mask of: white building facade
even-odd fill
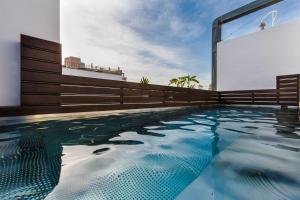
[[[1,29],[0,38],[0,107],[5,106],[20,106],[20,34],[23,34],[32,36],[57,42],[60,42],[60,4],[59,0],[0,0],[0,25]]]
[[[75,69],[64,67],[62,69],[62,74],[67,75],[75,76],[88,77],[92,78],[105,79],[121,81],[125,81],[126,79],[123,75],[107,73],[99,72],[90,71],[82,69]]]
[[[227,90],[267,89],[276,88],[276,76],[281,75],[296,74],[300,74],[300,20],[269,28],[255,33],[254,33],[234,39],[225,41],[218,43],[218,48],[217,63],[218,67],[217,72],[217,89],[222,91]]]

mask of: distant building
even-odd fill
[[[105,79],[113,80],[126,81],[127,79],[122,71],[119,66],[116,70],[110,67],[105,68],[105,67],[94,66],[93,64],[89,65],[85,65],[82,61],[81,63],[81,58],[71,56],[65,58],[64,61],[65,62],[63,66],[62,73],[66,75],[78,76],[94,78]]]
[[[66,57],[64,60],[65,66],[69,68],[75,68],[73,69],[84,68],[85,66],[85,64],[81,62],[81,58],[75,57],[69,56],[71,57]]]

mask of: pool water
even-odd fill
[[[102,200],[125,199],[147,199],[151,200],[170,199],[185,199],[190,200],[203,199],[232,200],[255,199],[285,199],[300,200],[300,125],[295,114],[283,112],[275,108],[231,107],[204,109],[188,108],[154,112],[133,112],[103,116],[87,116],[79,118],[59,119],[23,124],[0,127],[0,200],[13,199],[98,199]]]

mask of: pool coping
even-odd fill
[[[8,126],[13,125],[22,124],[52,120],[69,120],[76,119],[84,117],[103,117],[113,115],[118,115],[130,113],[145,112],[161,112],[166,111],[183,109],[192,108],[207,108],[230,107],[256,107],[254,108],[269,107],[276,108],[279,110],[281,110],[279,105],[242,105],[235,104],[237,105],[225,104],[217,104],[215,105],[199,105],[168,107],[145,108],[131,109],[126,109],[99,111],[80,112],[70,113],[65,113],[43,114],[16,116],[0,117],[0,126]],[[293,113],[298,115],[298,107],[289,107],[289,109],[282,111],[289,113]],[[300,117],[299,120],[300,122]]]
[[[184,109],[191,108],[206,108],[219,107],[219,105],[208,105],[202,106],[204,105],[200,106],[187,106],[169,107],[147,108],[132,109],[124,110],[120,110],[98,111],[84,112],[68,113],[46,114],[30,115],[22,116],[0,117],[0,127],[5,126],[30,123],[46,121],[59,119],[60,120],[64,120],[68,121],[69,120],[76,119],[84,117],[103,117],[113,115],[117,115],[133,113],[142,112],[160,112],[167,111]]]

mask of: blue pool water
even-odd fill
[[[285,199],[300,200],[300,126],[295,114],[282,112],[274,108],[228,107],[221,108],[199,109],[193,108],[151,112],[134,112],[102,116],[87,116],[79,118],[66,118],[9,126],[0,127],[0,200],[13,199],[109,199],[147,199],[151,200],[170,199],[185,199],[189,200],[204,199],[215,199],[220,200],[235,199]]]

